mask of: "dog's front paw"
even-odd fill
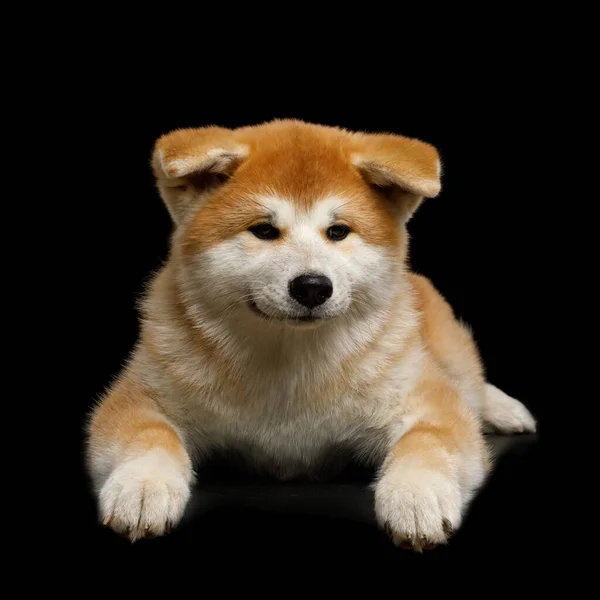
[[[413,467],[395,467],[380,480],[375,489],[375,512],[378,524],[387,532],[397,546],[413,549],[419,552],[446,543],[451,535],[460,526],[462,505],[461,492],[458,484],[436,471]]]
[[[100,492],[99,500],[101,517],[104,525],[108,526],[121,535],[133,541],[140,538],[159,536],[169,532],[180,520],[190,495],[190,488],[192,473],[188,465],[184,467],[165,451],[157,449],[142,456],[119,465],[105,482]]]

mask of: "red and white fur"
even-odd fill
[[[486,427],[505,433],[535,431],[535,420],[524,406],[485,380],[484,370],[472,337],[431,283],[408,269],[406,223],[422,200],[439,194],[441,169],[437,151],[430,144],[396,135],[359,133],[295,121],[278,121],[234,130],[212,127],[174,131],[158,139],[151,159],[159,191],[175,223],[169,257],[148,287],[141,308],[141,337],[122,372],[94,408],[89,425],[87,457],[103,523],[132,539],[165,533],[181,519],[193,484],[203,486],[193,470],[215,451],[234,449],[249,463],[283,480],[314,472],[332,448],[345,445],[359,459],[378,469],[374,488],[376,519],[396,543],[419,550],[448,541],[489,470],[490,458],[483,434]],[[290,281],[304,273],[320,274],[332,282],[332,296],[318,307],[306,308],[290,295]],[[267,238],[255,235],[257,224],[270,232]],[[347,234],[331,239],[331,226]]]

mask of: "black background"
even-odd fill
[[[451,545],[420,557],[394,548],[372,524],[314,514],[300,508],[289,513],[235,505],[236,492],[230,489],[231,505],[187,521],[172,537],[131,545],[97,524],[95,509],[79,462],[72,499],[79,519],[72,532],[89,556],[101,555],[108,560],[163,557],[175,554],[202,558],[204,566],[226,560],[231,564],[287,559],[300,570],[328,561],[359,564],[460,558],[532,561],[551,549],[545,520],[547,453],[551,433],[548,419],[558,400],[548,375],[547,299],[551,283],[548,256],[547,197],[539,184],[541,145],[536,89],[526,73],[497,71],[487,77],[454,76],[447,85],[427,93],[421,88],[337,74],[334,70],[318,82],[290,77],[285,86],[276,68],[259,78],[229,81],[227,86],[211,79],[195,86],[175,75],[168,84],[126,68],[117,73],[99,70],[72,97],[72,106],[89,113],[90,118],[73,145],[74,152],[86,152],[85,191],[75,199],[85,223],[72,269],[74,282],[73,319],[78,315],[80,342],[74,360],[81,360],[80,378],[73,388],[73,429],[80,453],[82,422],[93,401],[120,368],[137,336],[137,317],[134,304],[148,276],[166,256],[171,224],[154,186],[148,160],[156,137],[174,128],[213,124],[232,127],[287,117],[363,130],[395,132],[424,139],[438,147],[444,164],[443,191],[438,198],[425,201],[410,224],[412,266],[432,279],[460,316],[472,326],[486,366],[489,380],[525,403],[539,420],[539,435],[520,442],[500,458],[492,478],[475,503],[464,526]],[[82,141],[86,135],[95,138],[92,150]],[[85,270],[74,266],[84,259]]]

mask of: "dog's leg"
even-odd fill
[[[472,410],[462,402],[451,384],[440,380],[423,382],[411,396],[412,406],[421,408],[421,418],[393,446],[383,464],[375,488],[375,512],[378,524],[389,533],[396,544],[420,551],[445,542],[460,525],[467,505],[485,478],[490,466],[490,458],[478,420]]]
[[[93,411],[90,423],[87,453],[89,469],[98,498],[100,517],[104,524],[133,541],[139,538],[162,535],[179,522],[189,498],[193,474],[191,462],[178,433],[163,415],[148,393],[139,385],[125,379],[118,384]]]
[[[482,411],[482,417],[488,431],[504,433],[511,433],[536,432],[536,420],[525,406],[521,402],[510,396],[492,384],[486,382],[485,389],[485,396]]]
[[[474,409],[482,418],[488,431],[504,433],[531,432],[537,430],[534,418],[521,402],[507,395],[496,387],[486,381],[482,360],[470,330],[467,326],[456,319],[450,306],[428,279],[421,276],[413,275],[412,280],[417,293],[422,314],[422,335],[428,347],[439,364],[458,386],[462,399]]]

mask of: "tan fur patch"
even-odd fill
[[[410,274],[411,281],[416,292],[418,308],[422,316],[421,323],[421,332],[424,340],[433,355],[443,368],[448,369],[453,376],[458,377],[463,376],[468,373],[472,379],[477,379],[482,389],[485,382],[483,364],[473,338],[468,330],[457,321],[452,308],[427,278],[416,274]]]
[[[157,418],[159,411],[148,393],[144,391],[142,386],[134,382],[131,378],[127,378],[117,384],[93,413],[90,429],[90,444],[92,449],[96,446],[111,442],[136,453],[141,453],[153,448],[162,448],[170,452],[174,456],[185,460],[186,454],[179,437],[171,426]]]
[[[395,445],[388,459],[388,463],[408,457],[421,467],[447,474],[449,468],[448,455],[458,456],[466,451],[478,455],[485,456],[485,450],[476,421],[451,384],[443,378],[437,375],[435,369],[429,369],[429,373],[423,373],[424,377],[411,394],[410,402],[416,414],[421,413],[422,417]]]
[[[376,185],[371,185],[373,171],[379,169],[385,174],[386,185],[405,185],[413,191],[418,188],[417,179],[437,181],[437,152],[428,144],[399,136],[375,136],[352,134],[340,129],[289,121],[276,121],[271,123],[229,131],[219,128],[177,131],[160,139],[156,146],[155,158],[159,153],[163,160],[190,162],[196,155],[201,165],[211,144],[219,148],[245,148],[248,152],[226,184],[211,193],[189,227],[185,247],[188,252],[200,251],[240,233],[257,220],[268,216],[258,199],[262,195],[275,195],[294,204],[299,210],[308,210],[317,202],[328,197],[341,197],[343,206],[340,210],[344,222],[369,243],[378,246],[397,246],[400,235],[396,216],[398,198],[393,199]],[[419,203],[412,195],[400,194],[404,201]],[[154,167],[160,181],[161,171]]]

